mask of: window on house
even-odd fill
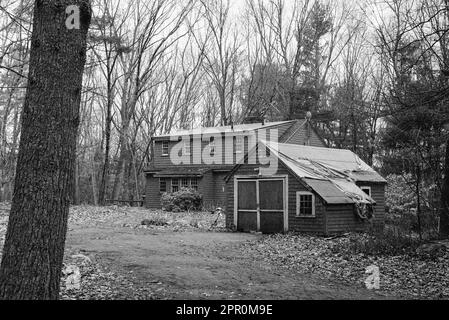
[[[312,217],[316,216],[315,215],[315,197],[313,193],[309,192],[297,192],[297,216]]]
[[[162,156],[168,156],[169,154],[169,142],[167,141],[163,141],[162,144]]]
[[[190,185],[190,187],[194,190],[198,191],[198,179],[196,178],[191,178]]]
[[[215,141],[214,137],[210,137],[209,146],[210,154],[213,155],[215,154],[216,148]]]
[[[160,192],[163,193],[167,192],[167,180],[164,178],[160,178],[159,180]]]
[[[189,188],[189,179],[187,178],[182,178],[181,181],[181,188]]]
[[[369,196],[371,197],[371,187],[367,186],[363,186],[359,188]]]
[[[244,148],[244,138],[240,136],[237,136],[235,139],[235,152],[238,153],[242,153]]]
[[[179,179],[172,179],[171,182],[171,191],[174,192],[178,192],[179,190]]]
[[[184,155],[191,155],[191,143],[189,138],[188,140],[184,140]]]

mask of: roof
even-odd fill
[[[299,120],[290,120],[292,121],[269,122],[264,123],[266,124],[258,123],[246,124],[242,124],[231,126],[207,127],[206,128],[202,127],[186,130],[181,130],[175,131],[169,134],[161,135],[152,137],[155,139],[164,139],[172,137],[176,137],[190,135],[203,135],[221,133],[242,133],[254,131],[256,130],[269,128],[285,124],[291,123],[295,123]]]
[[[184,168],[172,168],[163,170],[156,172],[155,171],[154,177],[158,178],[175,177],[201,177],[208,171],[212,169],[205,167],[200,168],[200,167],[187,168],[183,167]]]
[[[268,144],[267,146],[291,172],[304,182],[309,187],[313,190],[328,204],[337,204],[368,203],[375,204],[375,201],[358,187],[356,182],[367,182],[386,183],[386,180],[380,176],[377,172],[364,162],[355,154],[351,151],[338,149],[313,147],[279,143],[275,148],[276,144]]]
[[[350,178],[355,181],[360,182],[371,182],[384,183],[388,182],[372,168],[351,151],[343,149],[324,148],[278,143],[278,150],[273,149],[272,151],[279,154],[280,158],[291,164],[300,177],[319,178]]]

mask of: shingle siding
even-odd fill
[[[204,167],[212,169],[210,170],[223,168],[224,165],[233,165],[239,162],[252,147],[249,143],[249,139],[244,139],[244,149],[242,153],[235,153],[233,149],[234,142],[226,148],[226,144],[223,133],[221,145],[223,149],[221,163],[215,164],[205,164],[202,154],[206,150],[208,150],[209,141],[204,141],[196,135],[194,143],[191,135],[192,152],[189,158],[191,164],[185,164],[177,165],[173,163],[170,156],[162,156],[162,146],[163,142],[160,138],[153,141],[153,149],[154,155],[152,165],[153,170],[160,170],[174,168],[174,167],[181,168],[193,167],[199,165],[193,160],[202,159],[201,164]],[[226,192],[222,192],[225,186],[224,177],[228,174],[223,172],[216,173],[209,171],[198,181],[199,187],[199,191],[203,196],[204,202],[206,206],[226,206]],[[159,180],[147,174],[146,198],[146,205],[155,208],[160,208]],[[267,130],[267,135],[266,140],[270,140],[275,129],[279,137],[285,134],[296,123],[291,121],[273,126],[267,125],[256,130],[259,134],[263,128]],[[172,150],[180,141],[169,141],[169,155],[171,154]],[[220,146],[220,142],[216,142],[216,148]],[[201,148],[195,148],[195,146],[201,145]],[[233,150],[230,152],[225,152],[229,150]],[[239,132],[235,135],[243,133]],[[250,135],[249,131],[246,135]]]
[[[152,174],[147,174],[146,177],[146,188],[145,207],[148,208],[161,208],[161,204],[160,199],[161,196],[159,186],[159,178],[155,178]]]
[[[315,193],[315,217],[298,217],[296,210],[296,196],[298,191],[309,191],[301,182],[301,181],[289,172],[281,162],[276,175],[288,175],[288,203],[289,231],[316,234],[333,234],[354,231],[363,231],[372,224],[383,225],[385,213],[384,184],[370,184],[362,183],[359,185],[371,185],[372,195],[377,204],[375,208],[375,219],[371,222],[361,220],[356,214],[354,205],[350,204],[332,205],[325,204],[319,196]],[[244,164],[239,167],[232,175],[226,185],[227,194],[226,217],[226,225],[231,228],[234,223],[234,176],[254,176],[255,169],[260,167],[256,165]]]

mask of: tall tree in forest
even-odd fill
[[[122,54],[129,52],[131,50],[124,42],[124,25],[129,16],[132,6],[128,5],[125,10],[120,10],[120,2],[105,0],[100,4],[101,12],[101,16],[91,22],[93,31],[89,38],[96,44],[93,51],[98,60],[102,75],[106,83],[106,98],[104,102],[105,108],[104,143],[104,159],[101,174],[98,195],[98,201],[100,205],[105,205],[108,186],[108,177],[110,168],[111,133],[113,118],[113,107],[117,84],[120,78],[117,74],[117,70],[118,61]]]
[[[237,81],[240,66],[241,52],[241,41],[237,27],[232,21],[230,16],[231,4],[229,0],[209,1],[211,0],[201,0],[203,16],[204,22],[206,26],[206,34],[200,39],[196,38],[200,48],[205,47],[204,54],[204,69],[207,74],[217,93],[222,125],[228,125],[234,122],[232,118],[235,100]]]
[[[22,119],[22,129],[16,173],[13,199],[0,270],[0,299],[58,299],[67,227],[70,193],[74,177],[76,140],[78,127],[83,71],[86,58],[86,39],[91,17],[90,0],[41,0],[35,2],[28,81]]]

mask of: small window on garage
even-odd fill
[[[359,188],[369,196],[371,197],[371,187],[367,186],[363,186]]]
[[[160,178],[159,180],[160,192],[163,193],[167,192],[167,179],[165,178]]]
[[[162,156],[168,156],[169,154],[169,141],[163,141],[162,144]]]
[[[297,198],[296,209],[297,216],[304,217],[315,217],[315,196],[313,193],[309,192],[297,192],[296,195]]]
[[[172,179],[171,182],[171,191],[174,192],[178,192],[179,190],[179,179]]]

